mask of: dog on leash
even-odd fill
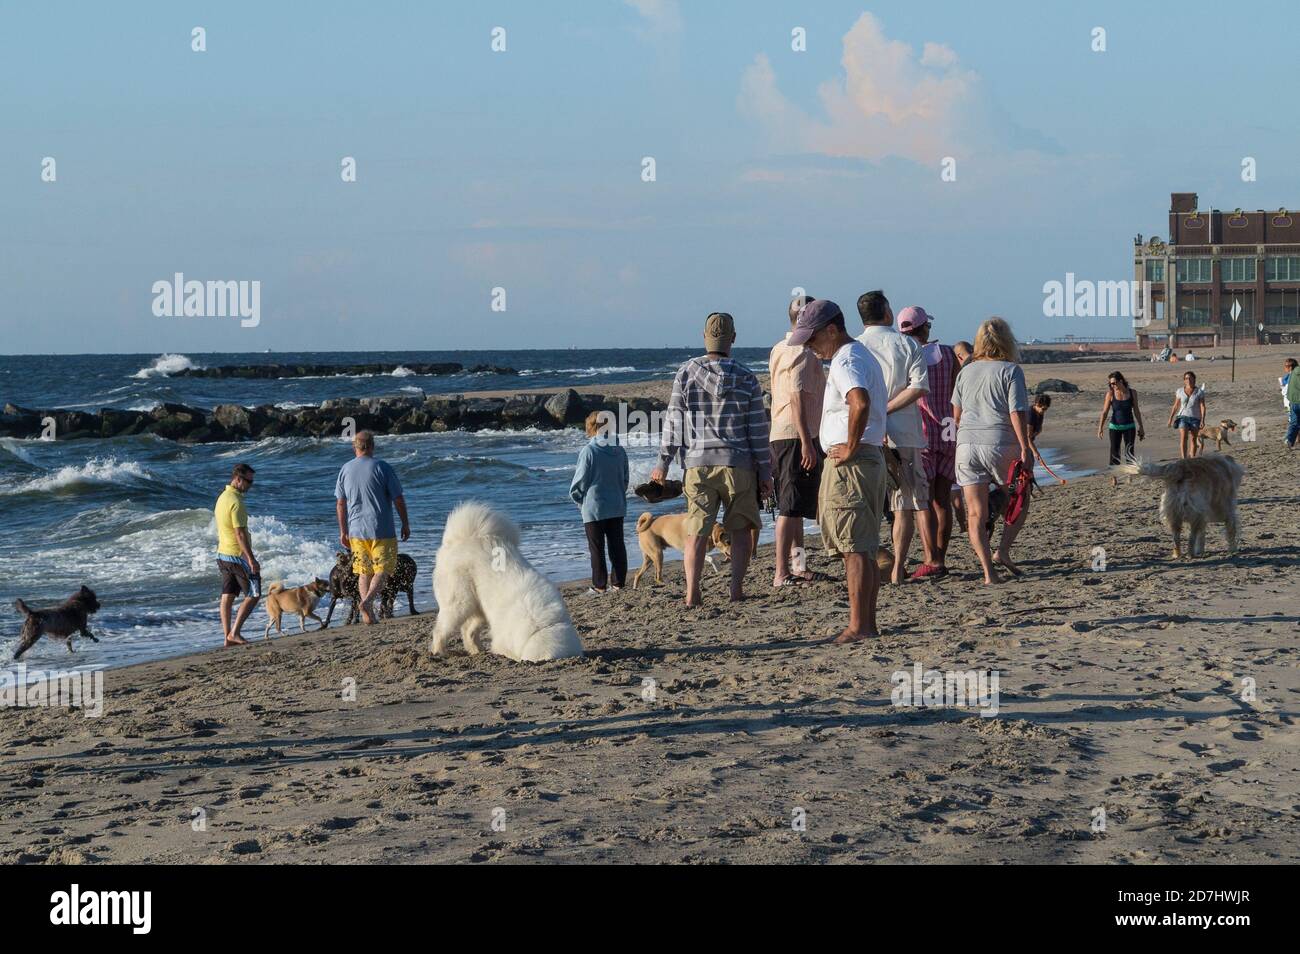
[[[266,594],[265,605],[269,618],[263,638],[269,638],[272,625],[276,628],[277,634],[282,634],[281,619],[284,614],[298,615],[300,622],[300,632],[305,632],[305,620],[310,617],[321,624],[320,629],[325,628],[324,622],[315,614],[316,605],[325,594],[329,592],[330,586],[328,581],[317,578],[308,584],[287,591],[281,582],[272,583]]]
[[[1160,516],[1173,534],[1173,558],[1183,558],[1182,533],[1184,523],[1190,526],[1188,549],[1191,557],[1200,557],[1204,551],[1206,527],[1208,523],[1224,523],[1229,554],[1236,551],[1238,539],[1237,492],[1246,469],[1230,456],[1212,455],[1162,463],[1146,462],[1139,458],[1112,467],[1112,472],[1159,479],[1165,483],[1159,506]]]
[[[94,592],[84,585],[61,605],[50,609],[31,609],[21,598],[15,601],[15,609],[26,616],[21,632],[18,645],[12,658],[15,662],[43,636],[64,639],[69,653],[73,653],[72,638],[76,634],[96,642],[100,641],[87,629],[88,617],[100,609],[100,605]]]
[[[638,540],[643,556],[643,562],[633,578],[633,589],[638,588],[639,580],[650,566],[654,565],[656,585],[662,584],[663,553],[667,549],[684,550],[686,534],[685,525],[686,513],[667,514],[655,518],[648,510],[639,517],[636,526]],[[717,548],[728,561],[731,553],[730,537],[720,524],[715,523],[711,532],[709,548],[704,559],[716,573],[720,571],[713,559],[712,550]]]
[[[341,600],[351,601],[346,624],[351,625],[360,618],[359,578],[352,570],[352,556],[350,551],[340,551],[329,576],[328,589],[331,599],[322,629],[328,625],[337,603]],[[411,615],[417,615],[413,593],[417,572],[417,564],[408,554],[398,554],[396,570],[386,575],[381,589],[379,613],[380,618],[393,618],[395,599],[398,593],[405,593],[408,599],[408,607]]]
[[[1235,432],[1238,426],[1236,422],[1229,419],[1223,419],[1218,426],[1205,426],[1197,433],[1198,453],[1204,450],[1205,443],[1209,440],[1215,441],[1217,450],[1221,451],[1224,445],[1232,446],[1228,436],[1229,432]]]
[[[487,651],[518,661],[538,662],[582,655],[583,648],[561,594],[520,552],[519,528],[507,517],[478,502],[460,503],[450,514],[435,561],[434,590],[439,608],[430,647],[433,654],[443,654],[458,635],[469,654]]]

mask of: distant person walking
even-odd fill
[[[353,439],[354,458],[342,467],[336,482],[336,511],[341,545],[352,552],[353,571],[358,577],[361,619],[367,626],[374,623],[373,599],[381,592],[385,576],[396,569],[398,552],[397,532],[394,525],[393,508],[397,510],[401,520],[401,541],[409,540],[410,532],[407,510],[400,481],[391,465],[374,457],[374,435],[368,431],[359,431]]]
[[[1206,395],[1203,387],[1197,385],[1195,372],[1188,371],[1183,375],[1184,385],[1175,392],[1169,416],[1168,427],[1178,427],[1180,438],[1180,459],[1186,459],[1198,456],[1200,452],[1197,437],[1206,417]]]
[[[592,411],[585,420],[585,432],[590,439],[579,453],[575,472],[570,487],[570,497],[580,507],[591,561],[591,587],[588,592],[594,595],[605,594],[608,585],[617,591],[625,585],[627,560],[624,532],[627,492],[630,474],[626,450],[619,444],[616,427],[608,423],[602,424],[602,412]],[[612,581],[606,567],[606,551],[612,570]]]
[[[886,484],[886,472],[882,448],[886,435],[886,391],[882,370],[865,346],[848,335],[840,307],[829,300],[814,300],[801,311],[789,344],[808,346],[821,360],[830,360],[819,437],[827,456],[819,489],[818,516],[824,547],[844,560],[849,601],[849,623],[834,641],[840,645],[878,636],[876,609],[880,582],[877,558]]]
[[[933,317],[918,306],[911,306],[899,313],[897,321],[898,330],[921,344],[926,367],[929,390],[917,399],[926,443],[923,460],[930,491],[929,508],[917,512],[918,529],[923,549],[923,562],[911,575],[914,580],[947,575],[946,556],[953,525],[953,488],[955,480],[955,427],[952,416],[951,397],[958,369],[956,354],[952,347],[930,340]]]
[[[1145,434],[1137,394],[1130,386],[1122,373],[1117,371],[1109,374],[1107,391],[1098,425],[1097,436],[1100,440],[1104,427],[1109,433],[1109,465],[1117,465],[1135,457],[1135,440],[1144,440]],[[1112,484],[1117,485],[1117,479],[1112,476]]]
[[[860,297],[857,307],[865,329],[858,338],[879,364],[885,381],[888,442],[899,458],[899,485],[893,494],[890,508],[893,512],[892,532],[895,560],[889,579],[898,585],[907,581],[907,559],[915,529],[917,512],[929,512],[931,493],[924,460],[926,441],[917,400],[929,392],[929,380],[923,352],[919,343],[895,329],[892,309],[883,291],[872,291]]]
[[[659,463],[651,474],[652,481],[664,482],[670,462],[679,458],[685,474],[683,488],[687,501],[687,534],[684,562],[686,581],[684,601],[687,606],[702,606],[699,582],[708,544],[720,507],[725,506],[723,526],[731,535],[731,601],[743,600],[743,583],[752,551],[752,532],[761,529],[759,499],[772,494],[768,419],[760,384],[752,371],[729,356],[737,335],[731,314],[711,313],[706,320],[704,332],[706,354],[686,361],[676,373],[662,434]]]
[[[221,579],[220,611],[225,646],[246,644],[247,640],[241,636],[241,628],[261,597],[260,565],[255,557],[248,527],[248,516],[244,500],[245,495],[254,483],[254,468],[244,462],[234,465],[230,482],[218,498],[214,513],[218,538],[217,561]],[[232,624],[231,613],[235,596],[243,597]]]
[[[957,427],[956,477],[963,491],[969,539],[983,569],[985,585],[1003,582],[994,569],[995,562],[1016,577],[1022,573],[1010,558],[1010,547],[1027,520],[1029,497],[1023,496],[1023,508],[1014,522],[1005,523],[996,555],[991,552],[986,522],[989,511],[989,483],[1004,485],[1017,459],[1029,470],[1033,462],[1027,419],[1028,399],[1023,370],[1018,363],[1018,353],[1013,333],[1005,320],[996,317],[984,321],[977,330],[972,356],[957,378],[951,403]]]
[[[800,311],[811,299],[811,295],[791,300],[788,310],[791,329],[772,348],[769,359],[771,403],[770,445],[777,510],[776,526],[774,587],[801,585],[816,578],[804,561],[804,519],[817,520],[817,500],[824,455],[816,437],[821,419],[826,377],[822,364],[814,353],[802,345],[789,344]]]
[[[1278,380],[1282,387],[1283,397],[1288,413],[1288,429],[1286,433],[1285,443],[1288,448],[1294,448],[1300,435],[1300,375],[1296,375],[1297,361],[1293,358],[1288,358],[1284,363],[1285,375]]]

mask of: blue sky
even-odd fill
[[[1289,2],[938,2],[816,3],[583,0],[567,3],[26,3],[0,2],[0,327],[3,353],[609,347],[695,344],[708,311],[733,312],[741,345],[766,346],[782,332],[789,291],[798,285],[850,307],[861,291],[883,286],[896,306],[919,303],[936,316],[941,340],[967,337],[988,314],[1007,316],[1022,337],[1124,334],[1125,320],[1043,318],[1043,283],[1071,273],[1095,280],[1130,279],[1132,234],[1165,235],[1169,192],[1199,191],[1203,208],[1300,206],[1300,141],[1291,44],[1300,14]],[[243,329],[234,318],[155,318],[151,285],[179,271],[191,279],[261,281],[261,324]],[[356,157],[357,182],[340,180],[342,157]],[[956,158],[956,182],[939,180],[943,156]],[[1258,181],[1241,181],[1242,157],[1256,158]],[[657,181],[642,182],[642,157],[655,157]],[[207,52],[191,51],[193,27],[206,29]],[[489,48],[494,26],[506,28],[506,52]],[[792,28],[806,29],[807,52],[791,50]],[[45,156],[56,159],[57,181],[40,181]],[[1106,52],[1091,51],[1093,27],[1106,29]],[[506,288],[506,311],[491,310],[492,288]]]

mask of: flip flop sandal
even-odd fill
[[[942,567],[928,564],[922,564],[911,574],[910,579],[915,580],[919,580],[934,577],[940,577],[946,575],[947,571],[946,567]]]
[[[796,576],[788,576],[781,581],[782,582],[776,585],[772,588],[777,589],[788,587],[801,587],[812,581]]]

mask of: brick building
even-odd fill
[[[1135,321],[1135,333],[1141,348],[1158,347],[1167,342],[1175,347],[1217,346],[1230,342],[1233,335],[1232,305],[1240,303],[1237,340],[1252,343],[1291,343],[1300,341],[1300,211],[1199,211],[1197,193],[1173,193],[1169,215],[1169,243],[1136,236],[1134,251],[1135,281],[1149,281],[1150,302],[1144,318]]]

